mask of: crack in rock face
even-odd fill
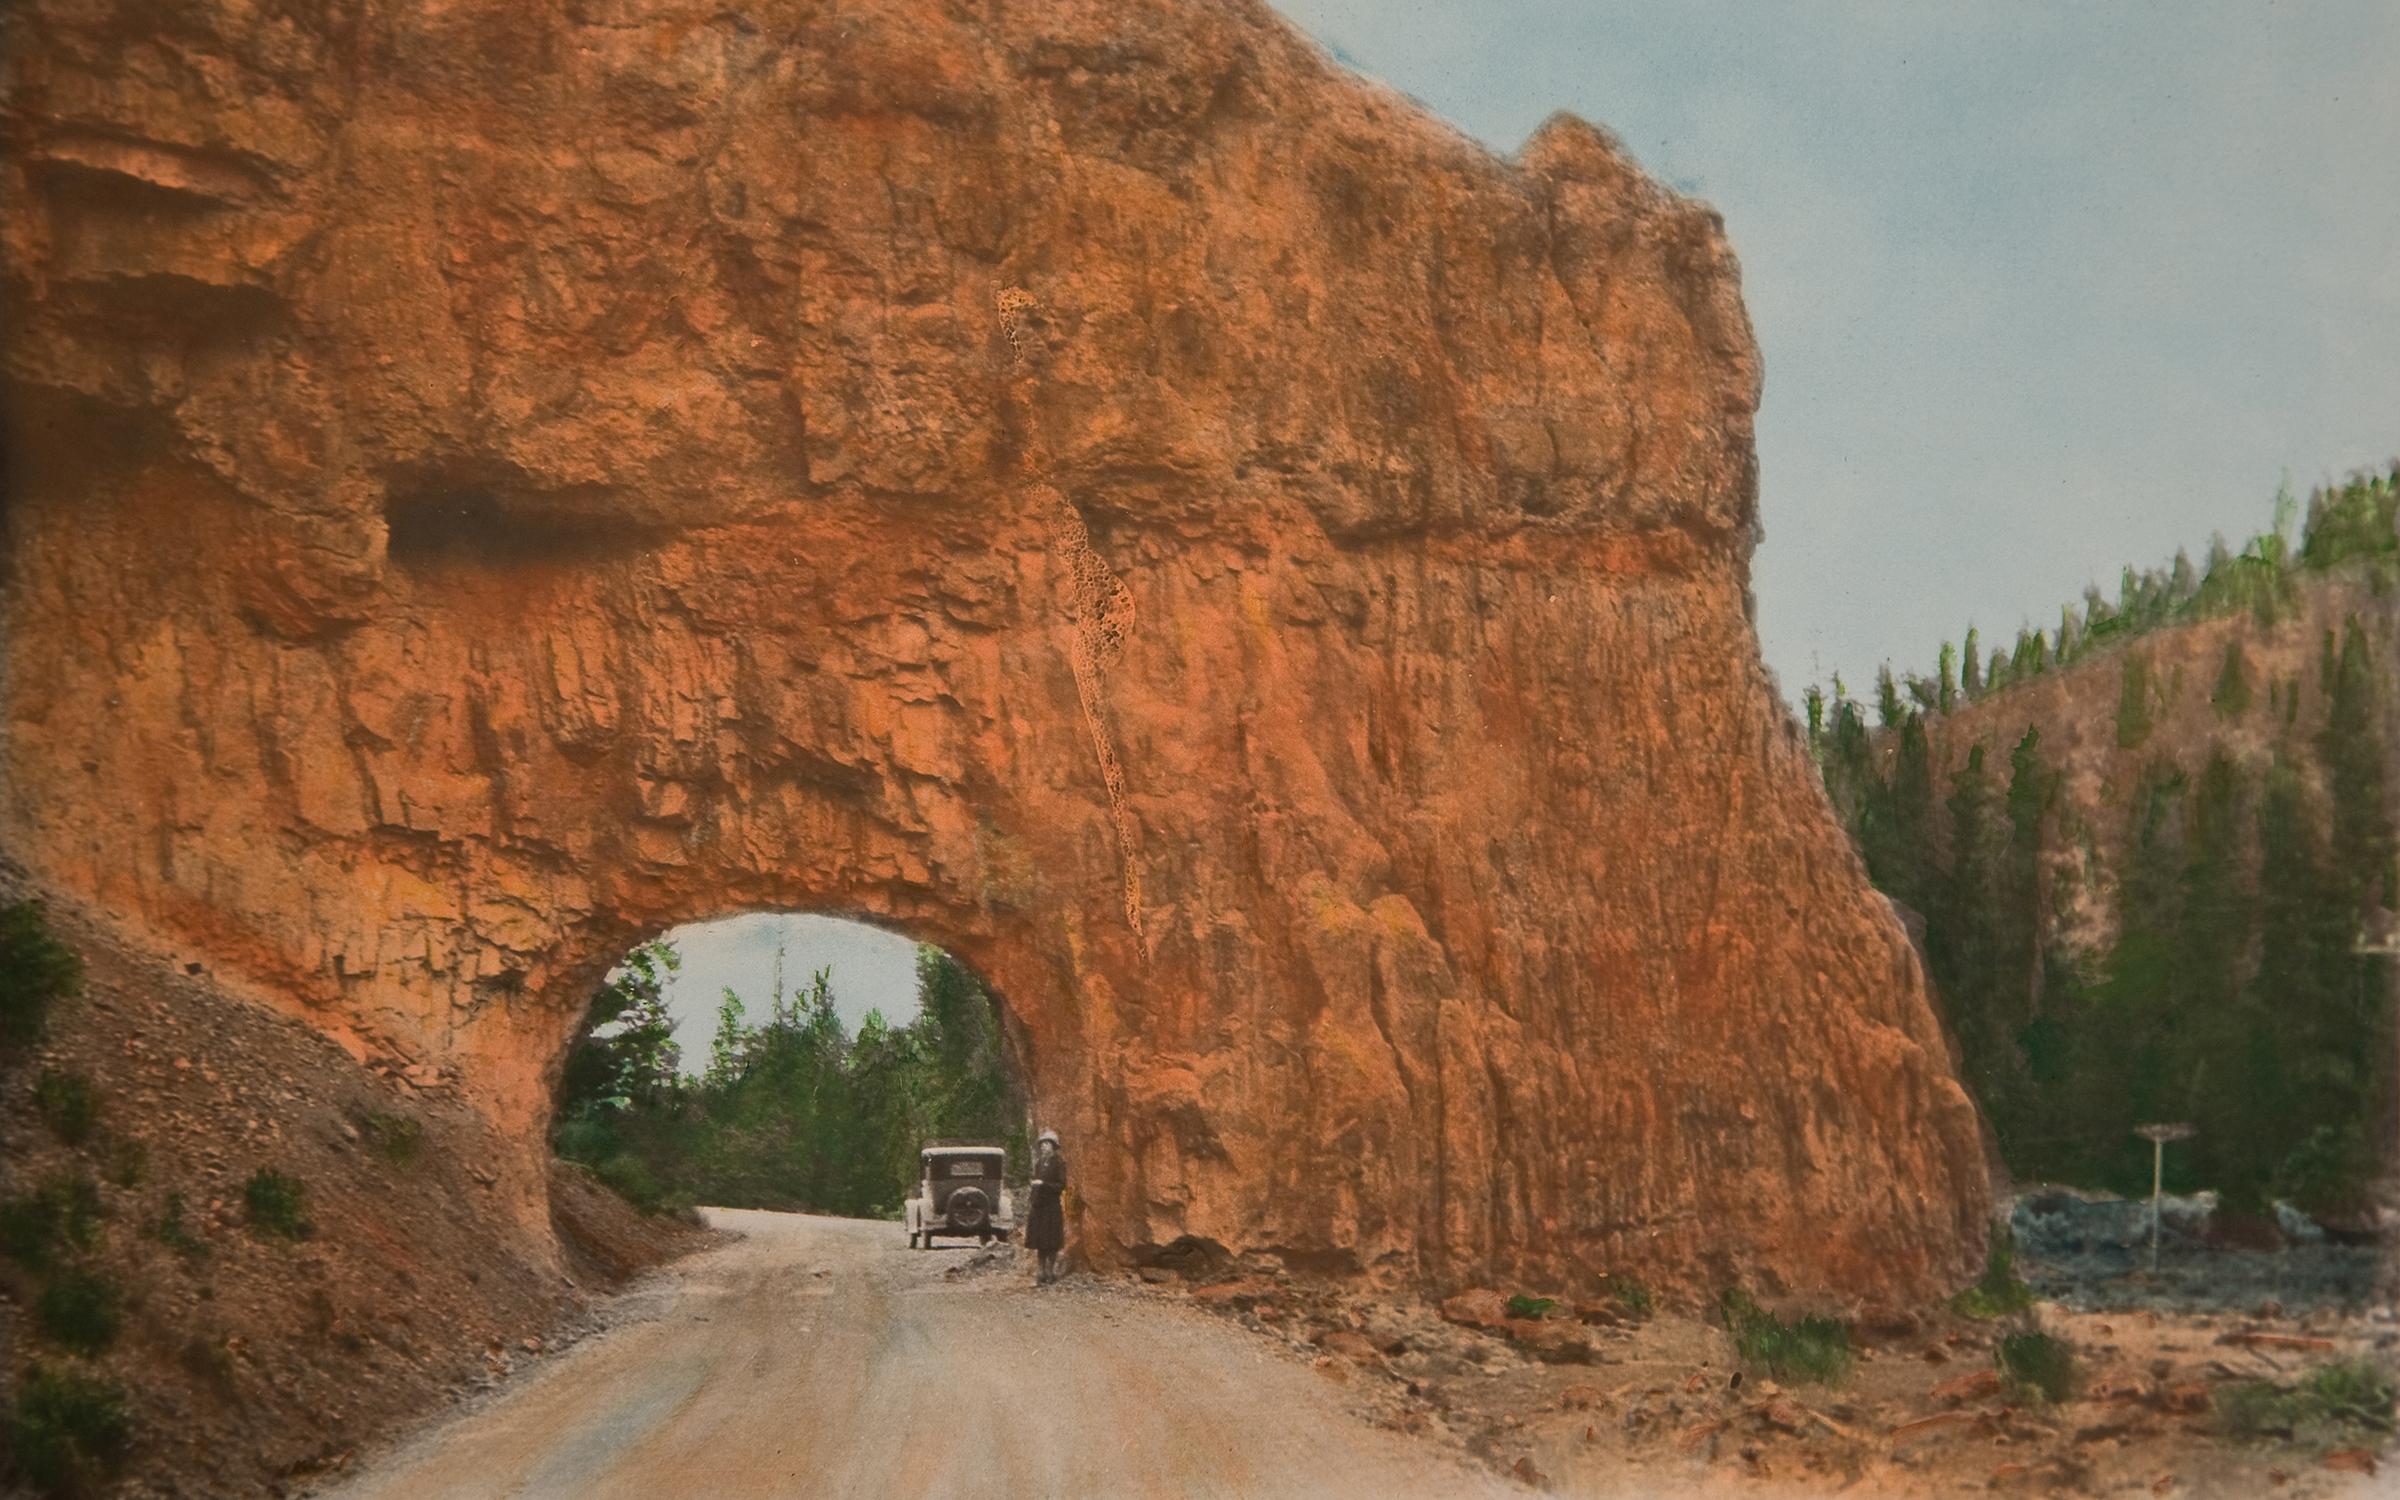
[[[592,983],[632,942],[677,923],[759,908],[865,915],[951,949],[1001,997],[1039,1109],[1078,1163],[1079,1243],[1103,1261],[1192,1238],[1446,1283],[1585,1286],[1600,1274],[1904,1299],[1971,1274],[1989,1198],[1979,1140],[1908,944],[1839,832],[1760,662],[1747,614],[1759,366],[1717,217],[1648,183],[1601,131],[1561,117],[1504,163],[1332,63],[1257,5],[1115,0],[995,7],[921,0],[408,4],[298,9],[195,0],[158,28],[137,7],[26,0],[6,16],[6,414],[5,839],[43,887],[476,1105],[523,1143],[511,1204],[537,1226],[548,1090]]]

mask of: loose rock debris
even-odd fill
[[[1541,1318],[1512,1315],[1507,1289],[1476,1288],[1433,1303],[1288,1271],[1264,1257],[1222,1268],[1214,1281],[1145,1283],[1147,1291],[1173,1290],[1318,1365],[1372,1421],[1466,1452],[1534,1489],[1619,1495],[1648,1478],[1664,1491],[1704,1485],[1708,1493],[1946,1496],[1965,1493],[2222,1497],[2349,1495],[2380,1461],[2372,1448],[2237,1443],[2222,1429],[2216,1393],[2245,1379],[2294,1377],[2324,1360],[2370,1355],[2390,1330],[2370,1319],[2302,1321],[2270,1306],[2239,1318],[2151,1309],[2081,1314],[2050,1303],[2034,1309],[2041,1326],[2076,1347],[2080,1382],[2071,1398],[2054,1406],[2010,1387],[1993,1356],[2006,1327],[1939,1312],[1860,1321],[1856,1369],[1838,1386],[1787,1386],[1742,1364],[1726,1332],[1688,1309],[1598,1318],[1563,1297]],[[2259,1362],[2266,1350],[2290,1366],[2277,1376]]]

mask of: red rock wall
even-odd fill
[[[461,1090],[528,1143],[516,1176],[532,1218],[546,1087],[590,981],[631,942],[676,922],[765,907],[866,914],[953,949],[1004,996],[1040,1108],[1078,1160],[1083,1243],[1106,1256],[1192,1234],[1457,1280],[1568,1284],[1603,1271],[1888,1295],[1939,1290],[1979,1256],[1987,1189],[1970,1105],[1949,1074],[1915,960],[1836,828],[1760,664],[1746,608],[1759,367],[1717,218],[1648,184],[1599,131],[1561,118],[1505,164],[1327,61],[1256,4],[892,0],[722,8],[663,0],[177,7],[33,0],[12,13],[6,202],[10,487],[5,829],[48,885],[307,1014],[355,1051]]]

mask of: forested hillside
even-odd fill
[[[2389,1160],[2394,1114],[2395,775],[2400,773],[2400,535],[2394,528],[2400,469],[2320,490],[2305,508],[2279,497],[2275,525],[2236,552],[2218,541],[2205,564],[2125,572],[2115,601],[2093,589],[2049,631],[2029,630],[1986,656],[1972,627],[1962,649],[1944,643],[1933,676],[1880,677],[1871,703],[1810,689],[1808,728],[1829,792],[1881,890],[1922,919],[1925,953],[1970,1081],[2018,1178],[2146,1191],[2151,1149],[2130,1131],[2149,1121],[2195,1123],[2197,1138],[2168,1152],[2170,1185],[2218,1190],[2232,1212],[2257,1214],[2282,1197],[2338,1225],[2364,1219],[2368,1189]]]

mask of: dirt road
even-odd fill
[[[1524,1493],[1341,1411],[1318,1375],[1232,1328],[1169,1300],[1074,1280],[1047,1290],[999,1269],[948,1277],[969,1251],[909,1252],[897,1224],[720,1210],[711,1221],[744,1237],[670,1269],[629,1321],[527,1371],[512,1388],[372,1459],[327,1500],[642,1500],[763,1497],[1192,1497],[1498,1496]]]

